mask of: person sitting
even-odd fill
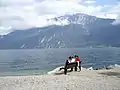
[[[73,71],[73,67],[74,68],[76,72],[77,70],[77,62],[76,62],[74,57],[70,56],[69,57],[67,61],[66,59],[65,66],[60,68],[59,70],[62,71],[60,70],[64,69],[64,74],[67,74],[67,69],[71,68],[69,69],[72,69],[69,71]]]
[[[74,62],[74,61],[72,56],[69,56],[68,63],[70,63]],[[72,67],[70,71],[73,71],[73,69]]]
[[[76,62],[76,59],[73,57],[71,57],[71,63]]]
[[[80,71],[81,71],[81,60],[79,56],[76,55],[74,56],[78,66]]]
[[[69,56],[68,59],[68,63],[71,63],[72,61],[72,56]]]
[[[60,68],[60,70],[65,69],[63,68],[67,68],[66,67],[70,62],[71,64],[72,56],[69,56],[65,63],[65,67]],[[71,68],[71,70],[72,70],[72,69]]]

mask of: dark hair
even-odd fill
[[[69,59],[72,59],[71,55],[70,57],[69,55]]]
[[[76,57],[78,57],[78,55],[73,56]]]

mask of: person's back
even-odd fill
[[[67,66],[67,64],[71,63],[76,62],[75,59],[75,57],[74,59],[71,55],[67,61],[69,62],[65,65]],[[73,71],[73,68],[71,68],[71,71]]]
[[[75,55],[75,59],[78,65],[80,72],[81,70],[81,60],[79,56]]]
[[[72,56],[71,63],[76,62],[76,61],[74,57],[73,58]]]
[[[68,63],[71,63],[72,59],[71,55],[68,59]]]
[[[76,57],[76,61],[79,61],[80,63],[80,57]]]

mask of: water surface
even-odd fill
[[[116,64],[120,64],[120,48],[61,48],[63,49],[59,48],[61,49],[40,49],[22,50],[0,50],[0,75],[27,75],[32,74],[30,75],[39,74],[43,74],[59,66],[64,65],[65,61],[71,55],[75,55],[75,54],[80,56],[82,61],[82,66],[85,67],[98,67],[112,65]]]

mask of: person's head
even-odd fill
[[[72,59],[71,55],[70,57],[69,55],[69,59]]]
[[[79,56],[75,55],[74,57],[77,58]]]

